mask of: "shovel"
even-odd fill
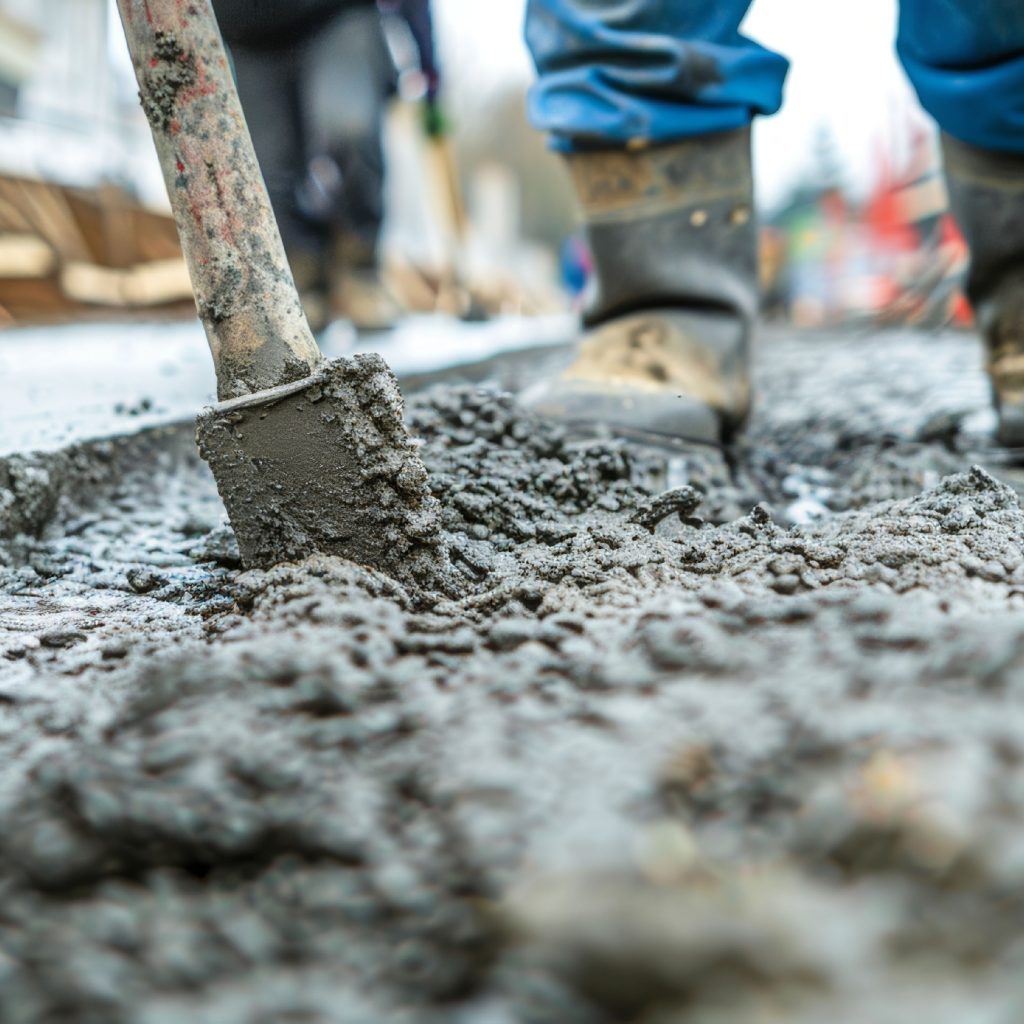
[[[442,560],[438,506],[428,491],[426,471],[403,425],[403,401],[394,375],[378,355],[326,361],[317,347],[303,313],[242,112],[210,0],[117,0],[140,90],[140,98],[150,124],[195,295],[215,365],[219,404],[200,413],[196,429],[200,453],[211,467],[247,567],[266,567],[319,552],[336,554],[403,578],[422,578]]]

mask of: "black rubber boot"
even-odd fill
[[[523,402],[536,410],[579,424],[602,424],[625,433],[650,433],[708,442],[727,440],[746,420],[750,403],[748,348],[757,309],[757,237],[753,209],[749,129],[643,149],[585,152],[569,155],[568,162],[583,210],[594,261],[594,289],[584,317],[585,334],[571,363],[558,378],[542,382],[524,394]]]
[[[401,318],[402,310],[396,298],[388,286],[382,274],[376,248],[345,232],[336,234],[331,253],[330,284],[331,311],[335,317],[348,320],[360,332],[379,332],[393,329]]]
[[[974,310],[978,328],[987,346],[987,365],[999,420],[998,441],[1008,447],[1024,447],[1024,156],[983,150],[944,135],[942,141],[946,175],[952,209],[971,251],[966,292]]]
[[[296,288],[311,330],[315,334],[320,333],[328,324],[330,320],[326,278],[325,257],[309,248],[289,247],[286,251]]]

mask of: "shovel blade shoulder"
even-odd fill
[[[403,424],[403,403],[395,376],[379,356],[369,355],[326,362],[308,379],[205,409],[196,422],[199,452],[211,467],[238,541],[246,568],[262,568],[318,553],[335,554],[402,578],[410,564],[432,551],[441,554],[440,506],[430,494],[426,470]]]

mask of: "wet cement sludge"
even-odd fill
[[[760,353],[761,407],[732,468],[716,452],[658,452],[611,441],[576,441],[492,391],[449,385],[409,398],[409,417],[441,505],[452,570],[444,594],[432,593],[330,557],[245,574],[210,481],[182,431],[100,452],[101,470],[69,488],[43,479],[52,466],[33,464],[32,492],[50,504],[41,538],[9,527],[0,577],[0,1020],[7,1022],[456,1022],[556,1024],[864,1021],[1015,1022],[1024,1017],[1024,519],[1009,467],[1001,467],[969,425],[986,401],[975,352],[964,339],[905,337],[777,339]],[[28,487],[23,460],[0,494]]]

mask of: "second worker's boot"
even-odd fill
[[[750,403],[748,349],[758,306],[756,226],[754,222],[749,129],[745,129],[636,150],[601,150],[570,154],[567,159],[583,212],[594,265],[591,297],[584,314],[585,333],[573,360],[558,377],[540,382],[523,395],[524,405],[576,424],[603,424],[626,433],[649,433],[707,442],[727,441],[746,420]]]
[[[287,251],[287,257],[297,291],[311,330],[316,335],[328,325],[330,318],[328,305],[325,270],[325,259],[320,253],[308,248],[291,247]]]
[[[1024,156],[984,150],[943,135],[942,142],[946,176],[953,212],[970,249],[971,258],[966,291],[987,350],[987,366],[999,420],[998,441],[1008,447],[1024,447]]]
[[[331,277],[331,307],[334,315],[347,320],[360,332],[379,332],[393,329],[402,316],[401,306],[383,279],[375,248],[362,242],[352,235],[340,234],[335,240],[332,250]]]

